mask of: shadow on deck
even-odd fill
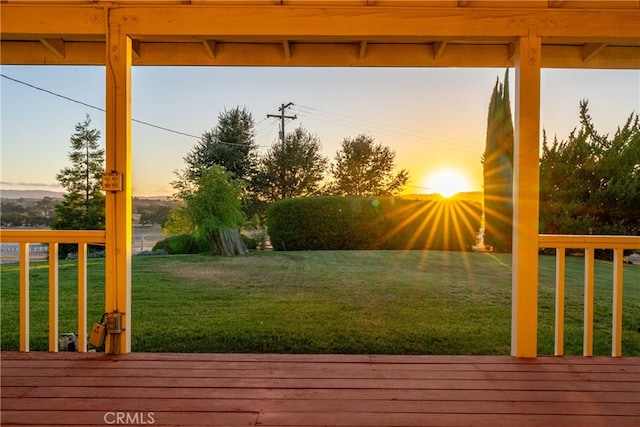
[[[178,354],[136,353],[113,357],[97,353],[26,353],[2,352],[2,356],[1,425],[67,425],[242,426],[523,426],[640,426],[640,358],[541,357],[533,361],[503,356],[433,356]]]

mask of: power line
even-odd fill
[[[81,105],[106,113],[105,109],[86,103],[52,91],[31,84],[5,75],[0,73],[0,76],[11,81],[18,83],[31,88],[63,99]],[[133,118],[132,117],[131,121],[147,126],[172,133],[200,140],[201,136],[195,135],[169,128]],[[222,144],[244,146],[244,144],[232,143],[217,141]],[[262,148],[267,146],[258,146]]]

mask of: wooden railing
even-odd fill
[[[640,249],[640,236],[609,236],[591,235],[587,236],[571,235],[539,235],[539,248],[556,248],[555,334],[554,355],[561,356],[564,352],[563,346],[564,338],[565,252],[566,248],[584,249],[585,270],[584,279],[584,323],[583,356],[592,356],[593,352],[594,283],[594,255],[595,249],[612,249],[614,254],[613,265],[613,298],[612,321],[612,357],[620,357],[622,342],[622,308],[623,286],[623,250],[628,249]]]
[[[104,230],[96,231],[28,230],[0,230],[0,242],[5,243],[19,243],[20,293],[20,351],[29,352],[29,244],[46,243],[49,247],[48,259],[49,265],[49,352],[58,352],[58,244],[63,243],[78,244],[78,352],[87,352],[87,248],[88,244],[104,245],[106,241],[106,234]]]

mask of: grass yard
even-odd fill
[[[134,257],[132,267],[132,350],[138,352],[254,352],[277,353],[453,354],[510,354],[511,290],[511,255],[428,251],[352,251],[274,252],[252,252],[244,257],[176,256]],[[565,354],[582,354],[583,259],[567,258]],[[624,266],[623,355],[640,357],[640,266]],[[609,355],[611,346],[611,262],[596,261],[594,354]],[[31,350],[47,350],[47,263],[33,263],[31,273]],[[553,354],[554,273],[555,257],[540,256],[540,299],[539,354]],[[18,265],[2,265],[2,350],[18,350]],[[60,262],[60,333],[76,331],[76,286],[77,265],[70,261]],[[89,323],[100,320],[104,302],[104,260],[90,259],[89,264]]]

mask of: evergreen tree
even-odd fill
[[[249,181],[255,169],[257,158],[256,151],[254,121],[250,112],[245,108],[237,107],[231,110],[220,113],[216,128],[204,133],[198,143],[185,157],[186,167],[184,176],[191,181],[197,180],[201,175],[203,171],[214,165],[222,166],[237,179]]]
[[[286,136],[284,143],[276,142],[266,154],[260,159],[258,169],[253,181],[253,189],[261,198],[270,202],[282,199],[312,195],[318,192],[327,164],[327,159],[322,155],[320,141],[316,136],[309,133],[301,126]]]
[[[340,150],[336,153],[335,162],[331,167],[334,181],[330,186],[330,192],[342,195],[367,196],[383,196],[397,194],[401,192],[409,177],[408,171],[404,169],[394,175],[395,152],[388,147],[376,143],[372,137],[362,134],[353,139],[349,138],[344,139]]]
[[[56,206],[56,220],[51,227],[55,229],[104,229],[104,213],[105,197],[101,188],[102,175],[104,171],[104,149],[99,145],[100,135],[99,130],[90,128],[91,120],[87,114],[86,120],[75,125],[75,133],[70,137],[71,151],[67,154],[72,166],[63,168],[55,177],[67,191],[62,202]]]
[[[493,246],[494,250],[502,252],[510,252],[512,248],[513,206],[513,166],[514,134],[509,95],[508,68],[505,72],[504,84],[500,84],[498,78],[493,90],[488,112],[486,144],[483,160],[484,192],[485,230],[484,238],[485,244]]]
[[[540,219],[542,232],[552,234],[615,234],[640,235],[640,150],[640,121],[637,114],[629,117],[623,127],[618,129],[612,138],[598,133],[588,112],[588,101],[580,102],[580,127],[573,130],[566,141],[555,138],[552,144],[548,142],[546,133],[543,134],[543,151],[540,166]]]
[[[67,230],[81,230],[104,229],[105,225],[105,197],[101,188],[102,175],[104,171],[104,150],[99,145],[100,133],[97,129],[90,129],[91,119],[87,114],[85,121],[75,125],[75,133],[70,137],[71,151],[67,154],[72,166],[63,168],[55,177],[66,190],[63,200],[55,206],[56,219],[51,225],[52,229]],[[73,250],[70,246],[65,245],[60,247],[60,256],[65,256],[68,251]]]

